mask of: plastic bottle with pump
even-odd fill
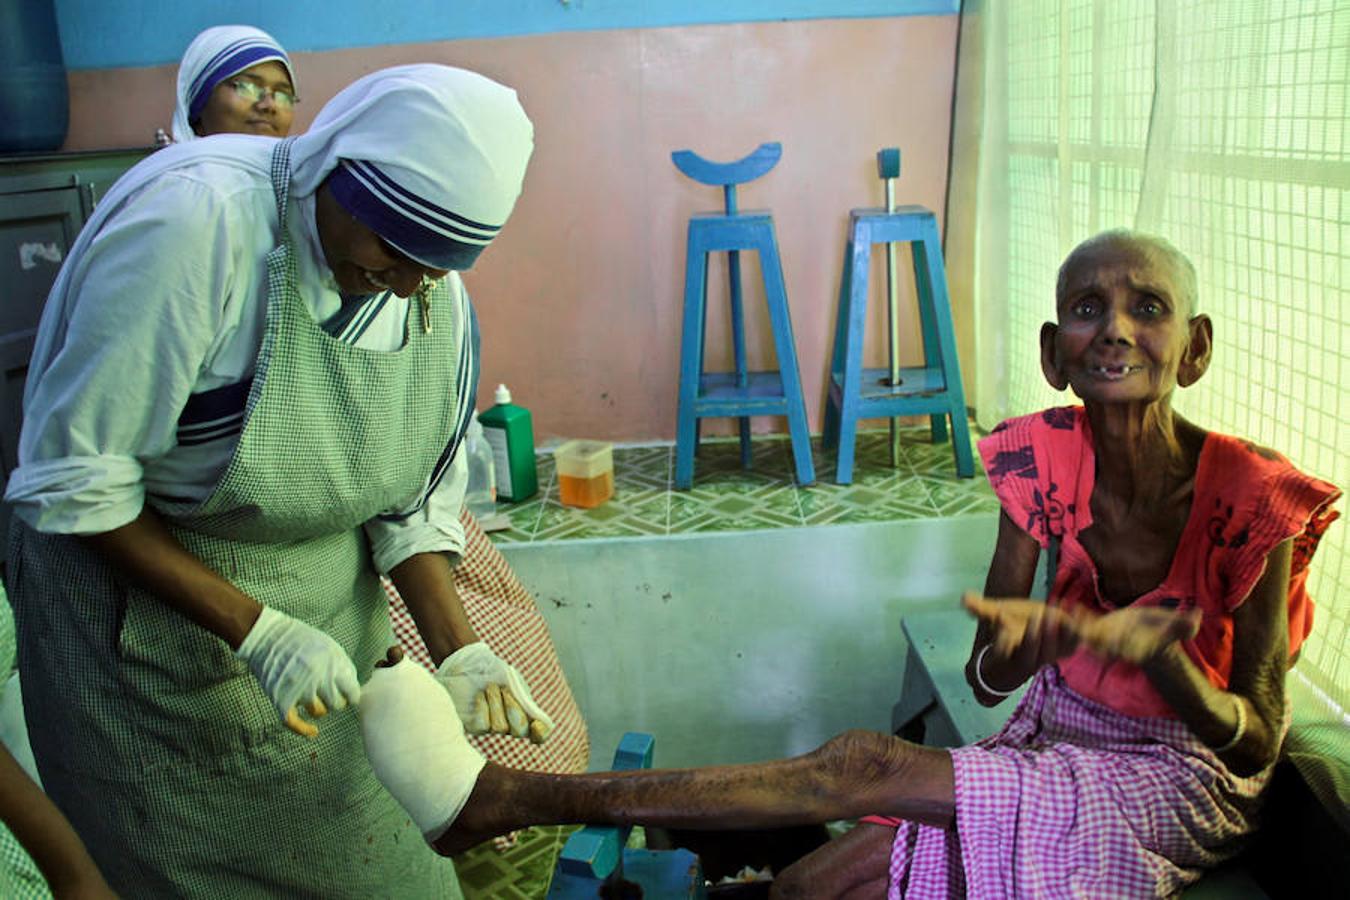
[[[484,436],[476,410],[468,425],[464,440],[464,446],[468,467],[467,487],[464,502],[471,514],[481,523],[494,517],[497,511],[496,504],[495,468],[492,450]]]
[[[519,502],[537,494],[538,484],[531,415],[528,409],[511,404],[511,393],[504,384],[499,384],[494,395],[495,404],[478,417],[485,439],[492,449],[498,498],[510,502]]]

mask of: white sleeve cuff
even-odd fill
[[[21,464],[9,477],[4,499],[11,504],[17,516],[37,531],[53,533],[90,534],[106,532],[131,522],[141,513],[145,499],[142,465],[134,458],[127,456],[98,455],[61,458]]]
[[[421,508],[402,520],[371,519],[365,526],[377,571],[387,574],[395,566],[415,554],[429,552],[445,552],[453,554],[453,563],[463,554],[465,543],[464,529],[460,521],[467,480],[467,464],[463,453],[458,451],[449,468]]]
[[[437,520],[425,517],[425,509],[402,521],[372,520],[366,523],[365,529],[371,548],[374,566],[378,572],[386,574],[399,564],[414,555],[429,552],[445,552],[453,555],[452,562],[456,562],[464,551],[465,539],[463,527],[458,518]]]

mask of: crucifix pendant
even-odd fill
[[[430,313],[431,302],[429,295],[429,290],[425,285],[417,291],[421,314],[421,318],[423,331],[428,334],[432,332],[432,323]]]

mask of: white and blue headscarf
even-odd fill
[[[399,251],[420,264],[435,269],[466,270],[500,230],[515,205],[533,146],[533,128],[513,90],[473,72],[437,65],[409,65],[382,70],[358,80],[327,103],[308,130],[294,141],[292,191],[299,198],[314,193],[325,180],[343,208]]]
[[[253,66],[270,61],[278,61],[286,67],[293,86],[297,85],[294,70],[287,54],[277,41],[264,31],[250,26],[232,25],[208,28],[196,36],[185,52],[179,67],[177,81],[177,101],[172,124],[173,137],[176,142],[188,141],[198,137],[190,124],[199,119],[215,87],[221,82]]]
[[[293,146],[293,192],[302,197],[317,190],[324,180],[345,210],[403,254],[432,269],[466,270],[503,226],[516,201],[535,142],[535,131],[513,90],[478,74],[445,66],[415,65],[382,70],[355,82],[328,103]]]

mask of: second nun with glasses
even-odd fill
[[[172,126],[173,140],[178,143],[209,135],[231,133],[284,137],[290,132],[298,97],[294,69],[287,53],[271,35],[252,26],[228,25],[208,28],[198,34],[186,49],[178,70],[176,103]]]

